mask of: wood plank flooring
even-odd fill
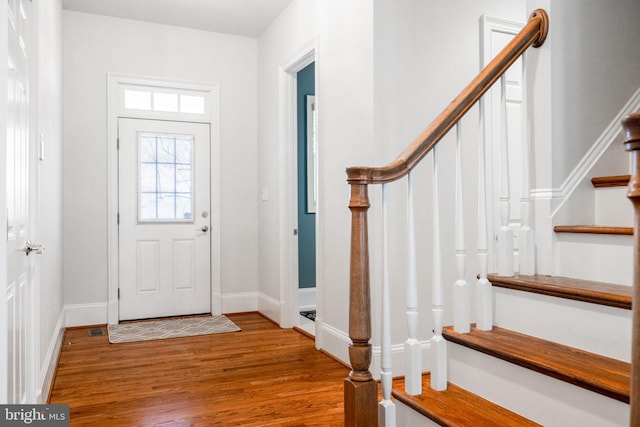
[[[107,336],[89,337],[87,328],[71,329],[66,331],[57,371],[49,402],[70,404],[71,426],[255,426],[343,426],[343,380],[348,376],[348,369],[323,353],[316,351],[312,340],[293,330],[281,329],[257,313],[228,315],[241,328],[241,332],[131,343],[109,344]]]

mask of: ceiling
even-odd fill
[[[63,0],[64,9],[88,13],[177,26],[257,38],[278,15],[292,0]]]

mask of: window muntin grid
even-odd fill
[[[138,138],[138,222],[193,222],[194,200],[193,181],[194,137],[189,135],[161,134],[145,132],[140,132]]]

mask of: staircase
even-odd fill
[[[557,249],[556,270],[558,274],[577,278],[612,282],[629,286],[632,280],[632,240],[629,236],[633,235],[633,207],[626,196],[630,175],[625,175],[595,177],[591,179],[594,190],[594,198],[595,206],[592,224],[581,224],[558,225],[554,227]],[[609,265],[610,260],[615,260],[615,266]]]
[[[443,336],[448,341],[450,382],[445,392],[430,390],[428,373],[424,375],[423,393],[414,397],[406,392],[404,378],[395,379],[392,393],[399,406],[396,426],[536,426],[628,426],[630,421],[629,407],[631,363],[632,287],[628,285],[557,276],[537,275],[501,276],[489,273],[488,278],[493,287],[495,312],[494,327],[488,331],[479,330],[473,325],[469,333],[457,333],[452,326],[444,327]],[[555,233],[587,234],[625,239],[624,244],[630,247],[634,228],[625,226],[632,223],[632,210],[626,195],[630,175],[595,177],[592,181],[596,195],[596,223],[605,225],[554,226]],[[606,195],[597,195],[604,190]]]
[[[404,390],[403,380],[394,382],[393,396],[404,405],[397,425],[414,426],[444,425],[473,426],[480,425],[509,426],[534,425],[557,426],[629,426],[629,345],[631,341],[631,288],[627,286],[549,276],[523,276],[505,277],[490,275],[489,279],[495,288],[496,313],[495,326],[491,331],[480,331],[473,327],[470,333],[462,334],[447,326],[443,331],[449,345],[450,387],[444,392],[435,392],[425,387],[422,396],[410,396]],[[471,402],[472,410],[467,412],[467,404],[460,404],[456,399]],[[420,417],[406,411],[413,411],[428,418],[420,421]],[[411,419],[411,423],[404,423],[405,418]]]
[[[465,280],[466,256],[463,204],[460,122],[464,115],[499,78],[505,94],[504,72],[528,47],[543,44],[547,29],[546,12],[537,9],[521,32],[393,163],[382,167],[353,167],[346,170],[351,191],[349,206],[352,213],[349,334],[352,341],[349,351],[352,370],[345,383],[345,426],[528,426],[640,426],[640,401],[634,390],[640,383],[640,347],[640,317],[632,308],[633,281],[631,264],[640,257],[633,249],[633,216],[609,215],[606,209],[594,213],[594,225],[556,226],[552,252],[557,261],[556,276],[529,274],[533,267],[533,230],[529,221],[528,159],[523,160],[521,212],[523,225],[519,232],[519,270],[528,274],[514,274],[513,235],[508,221],[511,202],[506,178],[501,178],[498,210],[497,253],[490,253],[487,226],[483,136],[478,144],[477,229],[478,282],[473,287]],[[416,331],[420,314],[416,267],[416,247],[412,175],[415,167],[428,153],[432,154],[432,229],[427,231],[431,244],[430,285],[433,337],[422,342]],[[393,266],[399,263],[390,257],[390,231],[389,184],[407,176],[407,228],[407,272],[402,275],[405,284],[407,337],[403,350],[393,345],[392,332],[396,330],[391,303],[401,288],[392,288]],[[438,175],[440,167],[437,152],[440,140],[455,126],[456,137],[455,189],[449,223],[455,222],[455,230],[441,230],[441,212],[449,208],[440,206]],[[368,232],[369,184],[382,186],[380,212],[382,250],[375,253],[381,270],[380,289],[375,296],[379,315],[372,315]],[[600,206],[633,212],[624,193],[629,176],[594,178],[594,186]],[[382,399],[378,405],[377,372],[369,372],[372,360],[372,316],[379,324],[379,374]],[[628,151],[640,152],[640,113],[625,125]],[[628,186],[631,200],[640,205],[640,159],[634,159],[635,171]],[[448,244],[449,266],[453,265],[458,279],[451,281],[442,270],[442,246]],[[405,359],[401,375],[395,374],[393,351],[402,351]],[[487,274],[489,256],[497,258],[499,274]],[[606,252],[605,264],[593,261],[601,255],[587,255],[594,249]],[[422,348],[428,348],[428,368],[422,369]],[[611,257],[617,245],[628,259]],[[529,152],[526,140],[521,152]],[[456,282],[451,289],[442,284]],[[471,300],[478,300],[474,311]]]

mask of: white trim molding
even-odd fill
[[[640,109],[640,89],[638,89],[597,139],[593,145],[567,177],[559,188],[543,189],[533,189],[531,192],[532,199],[548,199],[552,200],[552,217],[556,215],[564,204],[587,176],[589,172],[612,144],[619,137],[622,132],[621,120],[625,116]]]
[[[221,313],[231,313],[254,312],[258,310],[258,292],[242,292],[240,293],[229,293],[220,295],[221,307]]]
[[[348,334],[325,323],[320,319],[316,318],[316,343],[321,342],[323,346],[319,347],[316,344],[316,348],[323,350],[339,360],[346,365],[350,367],[349,354],[348,350],[351,343],[351,340]]]
[[[259,293],[258,297],[257,306],[258,312],[273,321],[277,324],[282,326],[282,307],[283,303],[263,293]]]
[[[65,327],[69,327],[95,325],[99,325],[107,323],[107,319],[108,303],[90,303],[88,304],[68,304],[64,306],[65,318]]]
[[[391,364],[392,370],[392,374],[394,377],[406,375],[405,362],[405,343],[401,344],[394,344],[391,349],[392,355],[392,360]],[[370,371],[376,380],[380,379],[381,375],[381,346],[372,346],[372,361],[370,367]],[[424,372],[432,371],[431,370],[430,358],[431,350],[430,340],[425,341],[420,341],[422,370]]]
[[[59,355],[61,351],[65,329],[64,327],[65,315],[65,310],[61,310],[60,314],[54,330],[57,332],[52,335],[47,351],[40,369],[36,398],[36,402],[42,404],[46,403],[49,393],[53,384],[54,377]]]
[[[318,42],[316,36],[307,41],[291,58],[280,66],[279,77],[280,82],[279,101],[279,130],[280,138],[279,153],[280,173],[279,177],[280,203],[280,278],[281,312],[278,317],[280,326],[286,328],[298,325],[299,317],[298,288],[298,240],[292,231],[298,227],[297,220],[297,156],[296,85],[297,80],[296,73],[317,60],[317,48]],[[320,235],[318,225],[321,221],[321,197],[322,191],[320,178],[318,186],[318,198],[316,208],[316,236]],[[318,165],[317,175],[322,177],[322,153],[321,134],[319,130],[316,136],[318,141],[318,151],[317,155]],[[321,259],[316,258],[316,272],[322,272]],[[322,254],[318,239],[316,239],[316,254]],[[321,283],[317,275],[316,280],[317,286]],[[321,115],[317,112],[318,121]],[[316,102],[318,100],[316,89]]]

